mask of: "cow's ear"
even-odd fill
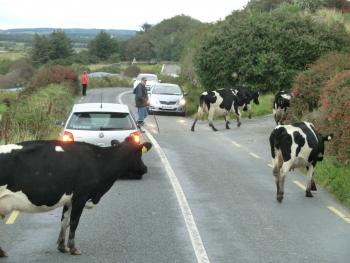
[[[329,134],[325,136],[323,136],[323,140],[325,141],[329,141],[333,139],[334,135],[332,132],[331,134]]]
[[[112,140],[111,142],[111,146],[114,147],[119,147],[120,146],[120,142],[117,140]]]
[[[146,153],[151,149],[152,145],[150,142],[146,142],[140,145],[140,146],[142,153]]]

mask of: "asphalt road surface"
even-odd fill
[[[223,121],[216,121],[217,132],[213,132],[206,121],[198,121],[195,133],[190,130],[193,119],[175,116],[156,115],[159,126],[159,133],[153,115],[147,118],[145,127],[147,131],[144,140],[155,142],[153,149],[143,157],[149,171],[141,181],[124,180],[117,182],[94,209],[84,211],[76,235],[77,246],[82,250],[83,256],[73,256],[56,251],[56,241],[60,225],[61,208],[45,214],[19,214],[12,224],[0,224],[0,245],[9,253],[9,257],[0,262],[85,262],[290,262],[350,262],[350,212],[339,204],[333,197],[320,187],[312,199],[304,197],[305,177],[297,172],[290,173],[286,180],[284,201],[281,205],[275,198],[275,185],[272,172],[268,137],[275,124],[271,116],[243,120],[240,129],[232,119],[230,130],[226,130]],[[83,102],[101,102],[101,95],[104,102],[124,102],[135,112],[133,94],[126,88],[107,88],[89,91]]]

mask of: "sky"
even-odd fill
[[[142,0],[84,0],[86,1],[76,0],[0,0],[0,29],[23,28],[43,27],[66,28],[88,28],[111,29],[121,29],[140,30],[140,26],[146,22],[153,25],[171,17],[182,14],[190,16],[203,22],[215,22],[221,19],[222,20],[234,10],[242,9],[250,0],[206,0],[202,1],[180,0]]]

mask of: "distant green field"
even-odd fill
[[[0,52],[0,60],[15,60],[20,59],[25,57],[27,55],[23,52]]]

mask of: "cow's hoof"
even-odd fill
[[[311,185],[311,190],[313,191],[317,191],[317,188],[315,182],[312,182]]]
[[[194,132],[194,128],[191,128],[191,131]]]
[[[66,253],[70,252],[70,250],[67,246],[63,245],[61,245],[57,247],[58,251],[60,251],[62,253]]]
[[[75,248],[71,249],[70,250],[71,255],[81,255],[82,253],[79,249]]]
[[[0,246],[0,257],[8,257],[7,253],[3,250],[2,249]]]
[[[226,129],[230,129],[230,128],[227,124]]]
[[[283,195],[277,195],[277,198],[276,198],[279,203],[281,203],[283,199]]]
[[[241,122],[238,122],[237,125],[237,127],[240,127],[241,126]]]
[[[253,117],[250,115],[247,117],[250,119]]]
[[[310,192],[312,191],[306,191],[305,194],[306,197],[313,197],[312,193]]]

